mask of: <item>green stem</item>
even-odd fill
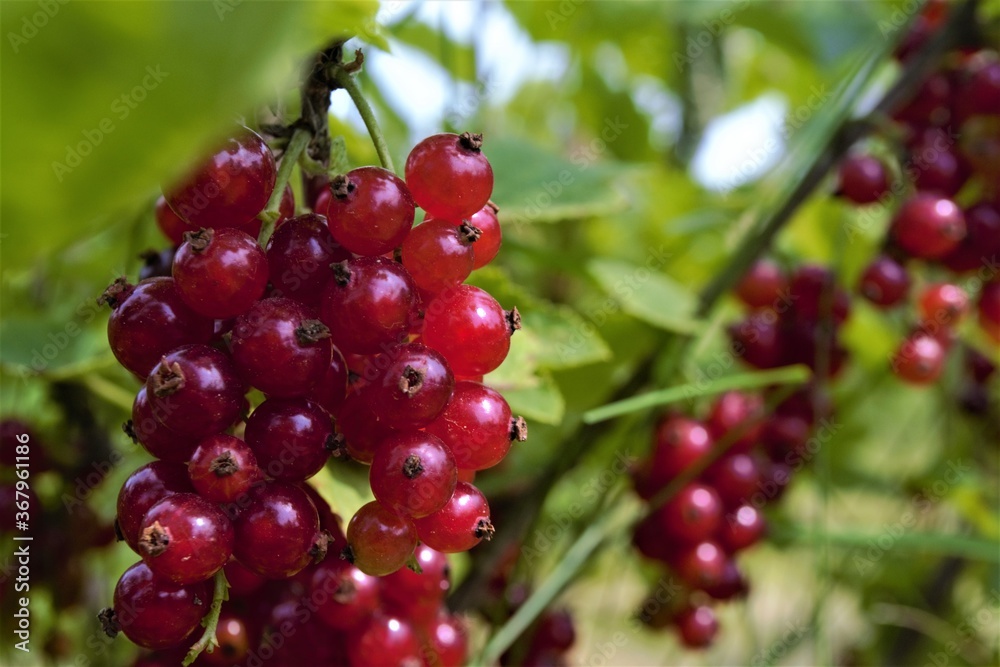
[[[1000,564],[1000,545],[997,541],[971,537],[933,533],[915,532],[893,536],[890,550],[897,550],[901,554],[925,553],[948,556],[952,556],[991,563]],[[841,533],[819,532],[804,527],[791,526],[773,530],[772,539],[779,543],[792,543],[812,545],[828,544],[832,546],[846,549],[869,548],[874,545],[881,550],[878,544],[880,540],[886,537],[887,533]]]
[[[343,66],[337,66],[333,73],[334,80],[349,94],[364,122],[377,152],[382,167],[396,173],[388,147],[372,108],[360,89],[352,73]]]
[[[687,384],[650,392],[615,402],[606,404],[586,412],[583,416],[584,423],[593,424],[626,414],[696,397],[709,396],[732,390],[744,390],[782,384],[801,384],[810,380],[811,373],[808,367],[803,365],[795,365],[775,369],[722,377],[708,382]]]
[[[283,155],[277,174],[273,191],[265,208],[257,217],[263,222],[258,239],[259,244],[264,248],[274,229],[275,224],[280,214],[280,203],[294,167],[310,142],[312,138],[310,131],[300,127],[295,130]]]
[[[489,665],[497,663],[500,657],[551,603],[585,566],[591,556],[610,535],[620,530],[622,524],[618,515],[623,512],[605,512],[603,518],[593,523],[584,531],[560,560],[556,569],[517,610],[486,644],[479,659],[474,664]]]
[[[205,630],[200,639],[191,647],[182,663],[183,667],[187,667],[193,663],[206,648],[211,653],[213,648],[219,646],[216,636],[216,630],[218,625],[222,603],[229,599],[228,592],[229,585],[223,570],[221,568],[214,576],[214,593],[210,609],[202,621]]]

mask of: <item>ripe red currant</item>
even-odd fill
[[[207,500],[218,503],[233,502],[250,490],[252,484],[263,476],[253,452],[245,442],[233,436],[225,434],[218,434],[201,440],[191,456],[188,465],[188,471],[192,484],[200,495]]]
[[[447,553],[467,551],[484,539],[490,540],[494,532],[494,527],[490,520],[489,506],[483,494],[472,484],[459,481],[452,496],[443,508],[432,514],[414,521],[420,540],[435,550]]]
[[[283,579],[293,576],[314,560],[323,559],[326,547],[319,533],[319,517],[316,509],[306,493],[296,486],[273,481],[256,490],[247,506],[239,511],[234,523],[235,531],[234,556],[251,571],[270,579]]]
[[[374,576],[385,576],[403,567],[412,554],[417,542],[417,533],[411,520],[392,511],[375,500],[361,507],[350,520],[347,530],[348,547],[345,553],[347,560],[367,574]]]
[[[892,361],[892,370],[903,380],[912,384],[927,384],[935,381],[940,375],[943,370],[946,354],[946,350],[940,341],[933,336],[918,330],[905,339],[898,349]]]
[[[331,234],[336,241],[350,252],[365,256],[375,256],[387,253],[400,245],[409,232],[414,220],[415,206],[406,184],[392,173],[382,168],[369,166],[355,169],[332,180],[330,186],[331,195],[326,213]]]
[[[889,191],[889,174],[883,162],[875,156],[860,154],[846,156],[839,165],[839,187],[838,194],[856,204],[867,204],[877,201]]]
[[[453,375],[441,353],[418,343],[411,343],[395,349],[387,355],[390,359],[388,365],[365,390],[372,404],[383,416],[384,423],[393,428],[419,428],[427,425],[437,417],[448,402],[454,386]]]
[[[487,204],[493,189],[493,172],[488,160],[482,153],[482,135],[466,133],[460,135],[450,134],[437,134],[424,139],[413,148],[407,159],[405,167],[405,179],[417,204],[432,216],[457,223],[462,220],[469,218]]]
[[[286,399],[271,398],[265,401],[255,409],[247,421],[245,432],[246,442],[253,451],[260,468],[268,477],[286,482],[301,482],[316,474],[327,461],[334,446],[334,430],[330,415],[317,404],[304,398]]]
[[[967,232],[963,213],[953,201],[933,194],[919,193],[902,204],[894,217],[890,230],[892,237],[901,248],[912,256],[927,259],[934,259],[944,257],[958,246]]]
[[[254,238],[240,230],[227,228],[219,229],[203,228],[196,232],[185,232],[185,241],[178,250],[173,263],[173,276],[181,296],[189,307],[203,316],[216,319],[231,318],[246,312],[263,294],[268,281],[267,257]]]
[[[448,288],[453,288],[464,282],[474,268],[474,247],[482,233],[479,229],[465,223],[458,227],[444,220],[429,219],[413,229],[402,243],[402,262],[417,286],[428,293],[436,293]]]
[[[481,268],[490,263],[497,255],[502,244],[502,234],[498,216],[499,208],[489,201],[485,206],[473,215],[469,220],[470,225],[479,230],[481,234],[477,241],[473,244],[474,259],[473,270]]]
[[[516,309],[504,311],[494,298],[482,289],[468,285],[462,285],[454,289],[442,292],[426,306],[423,341],[426,345],[439,351],[444,355],[454,373],[462,375],[473,375],[484,374],[497,368],[508,354],[511,334],[520,328],[520,316]]]
[[[148,511],[140,527],[139,552],[145,562],[157,577],[166,579],[177,585],[185,585],[208,579],[226,563],[232,554],[234,535],[231,522],[217,506],[193,493],[176,493],[166,497]]]
[[[868,301],[880,308],[888,308],[901,302],[906,296],[910,287],[910,277],[905,267],[890,257],[883,255],[873,260],[866,268],[862,274],[859,281],[858,290]]]
[[[443,441],[453,453],[457,467],[467,470],[482,470],[498,464],[506,456],[513,440],[524,441],[527,437],[527,425],[522,417],[513,418],[507,401],[495,390],[477,382],[463,381],[456,383],[450,400],[438,417],[426,427],[426,431],[435,435]]]
[[[286,224],[276,229],[267,245],[267,258],[272,289],[271,295],[289,298],[312,307],[318,307],[324,286],[329,278],[329,264],[350,259],[353,255],[335,241],[329,231],[325,217],[314,214],[306,214],[288,220]]]
[[[369,478],[372,491],[375,497],[382,505],[406,516],[423,517],[439,510],[448,502],[454,492],[457,481],[457,470],[452,453],[439,439],[430,434],[418,431],[407,431],[391,435],[380,442],[372,460]]]
[[[138,544],[142,522],[149,509],[159,501],[175,493],[190,493],[194,490],[183,465],[161,461],[154,461],[138,468],[126,480],[119,491],[117,502],[117,524],[121,535],[129,546],[138,553]]]

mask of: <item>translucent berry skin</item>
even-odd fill
[[[858,291],[870,302],[874,305],[881,308],[889,308],[903,301],[907,296],[911,283],[909,274],[905,267],[892,258],[883,255],[878,257],[867,266],[859,280]]]
[[[418,544],[414,551],[413,556],[421,571],[417,572],[408,567],[404,567],[380,579],[381,595],[389,608],[407,618],[431,618],[435,615],[450,587],[450,568],[446,555],[423,544]]]
[[[154,461],[138,468],[126,479],[119,492],[117,500],[117,520],[120,532],[129,546],[138,553],[138,541],[142,522],[149,509],[159,501],[173,494],[195,492],[183,465],[159,461]]]
[[[446,553],[455,553],[469,550],[483,539],[491,539],[494,529],[490,519],[489,507],[485,497],[476,487],[469,483],[458,482],[452,497],[442,509],[426,517],[414,521],[421,542],[434,549]]]
[[[127,569],[117,583],[114,594],[114,610],[122,631],[133,643],[148,649],[161,649],[176,645],[183,640],[196,628],[207,611],[212,598],[211,586],[206,582],[180,586],[155,576],[145,563],[139,562]]]
[[[934,192],[946,197],[952,197],[961,189],[969,176],[969,169],[953,146],[953,142],[943,130],[936,128],[931,128],[922,133],[910,148],[910,160],[915,166],[911,171],[915,186],[919,191]]]
[[[954,328],[967,313],[970,307],[968,295],[963,288],[957,285],[948,283],[929,284],[921,293],[918,300],[918,310],[921,320],[925,323],[931,323],[943,327]]]
[[[940,375],[943,370],[946,356],[946,349],[938,339],[928,334],[919,331],[912,334],[902,342],[893,359],[891,365],[895,374],[907,383],[914,384],[928,384],[934,382]]]
[[[207,500],[218,503],[226,503],[233,502],[250,490],[252,484],[261,478],[262,474],[252,450],[245,442],[233,436],[225,434],[218,434],[201,440],[191,456],[188,465],[188,473],[192,484],[199,494]]]
[[[164,426],[182,435],[199,438],[219,433],[233,424],[241,414],[244,404],[244,386],[229,358],[222,352],[204,345],[189,345],[177,349],[164,356],[147,379],[146,388],[153,414]]]
[[[257,591],[266,583],[266,579],[250,570],[236,560],[230,560],[224,567],[224,572],[230,587],[230,595],[236,597],[248,597]]]
[[[331,195],[326,212],[329,228],[334,239],[349,251],[362,256],[377,256],[390,252],[401,244],[412,226],[415,213],[414,201],[405,183],[392,173],[382,168],[369,166],[352,170],[345,175],[334,179],[330,186]]]
[[[684,544],[694,544],[712,537],[722,520],[723,510],[722,502],[714,489],[704,484],[692,483],[679,490],[677,494],[656,511],[654,515],[665,538]]]
[[[752,266],[736,286],[735,291],[738,298],[751,308],[775,307],[782,298],[788,286],[788,281],[782,269],[773,260],[761,259]]]
[[[231,228],[215,229],[207,228],[186,235],[185,240],[176,253],[173,265],[173,276],[181,296],[187,305],[202,316],[217,319],[231,318],[246,312],[264,293],[268,279],[268,268],[266,255],[254,238],[240,230]]]
[[[759,467],[751,455],[740,453],[731,453],[713,463],[705,473],[705,479],[717,492],[725,507],[732,507],[748,500],[758,489],[758,485],[761,479]],[[805,433],[808,435],[808,426]],[[793,417],[787,419],[798,419]]]
[[[697,421],[681,417],[671,417],[661,422],[655,433],[655,446],[651,470],[651,483],[656,487],[661,487],[706,455],[711,449],[713,441],[706,427]]]
[[[250,228],[255,217],[266,205],[275,185],[276,169],[274,158],[263,139],[252,131],[244,129],[239,136],[228,139],[220,149],[192,171],[185,179],[165,193],[168,204],[179,216],[195,227],[225,227]]]
[[[764,404],[762,397],[757,394],[732,390],[720,394],[713,402],[705,422],[706,427],[713,438],[718,439],[736,429],[741,434],[727,451],[731,453],[750,450],[758,442],[763,424]]]
[[[331,361],[324,376],[310,392],[309,397],[326,410],[332,415],[337,415],[346,398],[349,373],[343,354],[334,345],[332,348]]]
[[[407,431],[391,435],[380,442],[374,455],[369,473],[370,485],[375,498],[384,506],[404,515],[416,518],[426,516],[441,509],[450,499],[457,483],[457,468],[451,451],[435,436],[421,431]]]
[[[157,577],[164,578],[179,586],[207,580],[226,564],[232,554],[234,534],[230,520],[217,506],[194,493],[177,493],[164,498],[147,512],[140,529],[139,552],[145,562]]]
[[[489,203],[469,218],[469,224],[479,230],[481,235],[473,245],[474,260],[473,270],[482,268],[490,263],[497,255],[502,245],[502,231],[498,216],[499,209],[491,201]]]
[[[366,390],[373,405],[383,416],[384,423],[393,428],[419,428],[427,425],[439,415],[448,402],[455,384],[453,375],[442,354],[416,342],[397,348],[387,355],[391,360],[388,365]]]
[[[956,248],[966,234],[966,227],[963,213],[953,201],[933,194],[919,193],[902,204],[895,216],[890,228],[890,233],[893,239],[901,248],[912,256],[927,259],[937,259],[945,256]]]
[[[520,423],[513,425],[510,407],[504,398],[495,390],[476,382],[463,381],[456,383],[450,400],[438,417],[426,427],[426,431],[440,438],[452,452],[458,468],[470,470],[482,470],[496,465],[503,460],[510,448],[514,434],[523,439],[527,434],[520,431]]]
[[[347,635],[347,651],[351,665],[364,665],[373,667],[406,666],[423,664],[420,644],[413,628],[406,620],[377,613],[367,621],[364,627]]]
[[[318,307],[324,286],[329,277],[329,267],[331,263],[352,259],[351,253],[337,243],[330,234],[325,216],[313,214],[306,214],[288,220],[285,224],[275,230],[267,245],[267,257],[272,288],[271,295],[289,298],[312,307]]]
[[[380,607],[380,579],[366,574],[353,565],[339,558],[330,557],[318,564],[312,573],[309,584],[310,597],[317,606],[317,615],[328,626],[336,630],[347,630],[358,627]]]
[[[138,392],[133,404],[131,421],[125,425],[126,432],[153,456],[164,461],[183,463],[189,461],[199,439],[178,434],[163,424],[148,399],[147,389],[144,385]]]
[[[375,410],[366,393],[358,392],[347,397],[341,408],[337,422],[337,428],[344,438],[347,452],[353,459],[361,463],[370,464],[381,440],[396,431],[383,422],[384,413]]]
[[[457,226],[444,220],[429,219],[413,229],[404,240],[402,246],[402,263],[420,289],[430,293],[436,293],[463,283],[474,268],[474,247],[480,232],[467,226]]]
[[[347,530],[349,560],[363,572],[372,576],[384,576],[402,568],[412,554],[417,542],[417,532],[411,520],[392,511],[375,500],[361,507],[350,520]]]
[[[426,306],[423,341],[426,345],[439,351],[444,355],[454,373],[460,375],[478,375],[487,373],[497,368],[506,357],[510,346],[510,336],[520,324],[514,324],[496,300],[482,289],[468,285],[462,285],[457,288],[441,293]]]
[[[108,338],[110,347],[120,364],[143,380],[164,354],[182,345],[210,342],[214,325],[211,319],[199,315],[185,303],[174,280],[166,276],[146,280],[133,287],[118,282],[106,291],[106,297],[118,284],[126,291],[108,301],[113,310],[108,322]]]
[[[234,556],[248,569],[268,579],[285,579],[296,574],[308,565],[314,557],[314,546],[319,532],[319,517],[316,509],[305,492],[295,486],[274,481],[257,490],[246,507],[240,511],[234,522],[235,531]]]
[[[330,455],[330,447],[334,432],[331,416],[317,404],[304,398],[288,399],[271,398],[265,401],[252,413],[247,421],[245,433],[246,442],[253,451],[261,469],[268,477],[286,482],[296,482],[303,481],[314,475],[323,467]]]
[[[941,260],[946,267],[955,272],[963,272],[976,270],[983,266],[987,259],[1000,252],[1000,208],[996,205],[982,200],[965,211],[967,235],[958,246]]]
[[[710,606],[704,606],[690,607],[680,612],[674,620],[683,643],[687,648],[698,649],[707,647],[712,644],[718,631],[718,622],[714,612]]]
[[[836,282],[836,277],[829,268],[817,265],[801,265],[790,278],[789,294],[793,313],[797,319],[815,322],[830,316],[835,324],[842,324],[850,314],[850,297]]]
[[[324,288],[320,309],[321,320],[329,327],[334,344],[345,354],[372,354],[386,350],[406,340],[415,320],[416,287],[402,265],[382,257],[363,257],[335,265],[332,276]]]
[[[466,664],[468,657],[468,630],[460,618],[447,614],[442,614],[433,621],[427,631],[428,644],[430,649],[434,652],[436,661],[429,659],[428,663],[437,667],[461,667]]]
[[[214,665],[220,667],[228,667],[239,664],[248,657],[251,647],[251,632],[244,619],[228,610],[222,610],[216,630],[216,638],[220,645],[211,653],[206,651],[201,654],[200,659],[209,665]]]
[[[850,155],[841,162],[839,169],[839,195],[856,204],[867,204],[877,201],[889,191],[889,177],[885,165],[876,157],[868,155]]]
[[[445,133],[429,136],[414,147],[408,156],[405,167],[405,180],[417,204],[433,217],[456,222],[470,217],[487,204],[493,189],[493,172],[488,160],[481,150],[482,136],[465,133],[461,135]]]
[[[673,556],[671,564],[680,579],[690,587],[699,589],[716,585],[724,578],[725,567],[728,557],[720,545],[713,541],[703,541],[684,549]]]
[[[196,229],[176,214],[167,203],[165,198],[162,194],[156,201],[154,208],[154,213],[157,225],[160,230],[167,239],[175,246],[181,245],[184,241],[183,234],[188,231],[196,231]]]
[[[713,586],[705,587],[705,591],[711,598],[722,601],[745,597],[749,591],[749,585],[741,571],[732,559],[728,559],[722,580]]]
[[[767,530],[766,521],[762,513],[749,504],[736,507],[732,512],[726,512],[717,532],[717,539],[724,550],[731,554],[750,547],[761,539]]]
[[[275,297],[260,300],[234,322],[230,344],[233,363],[240,375],[246,382],[272,397],[294,397],[307,395],[325,375],[329,367],[332,352],[329,329],[316,319],[309,308],[290,299]]]

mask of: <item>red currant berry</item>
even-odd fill
[[[153,461],[137,469],[127,478],[119,492],[117,500],[117,524],[121,535],[129,546],[138,553],[138,544],[142,522],[147,512],[159,501],[173,494],[195,492],[183,465],[159,461]]]
[[[736,286],[735,291],[738,298],[752,308],[774,308],[785,296],[788,285],[787,279],[783,271],[775,262],[765,259],[757,261],[748,271]]]
[[[458,482],[451,498],[441,510],[414,521],[420,540],[435,550],[447,553],[467,551],[484,539],[490,540],[495,530],[490,520],[489,506],[484,496],[476,487],[469,483]]]
[[[419,544],[415,549],[413,555],[419,570],[415,571],[409,567],[404,567],[381,579],[382,595],[391,608],[407,618],[427,618],[425,611],[435,615],[450,587],[450,569],[447,556],[423,544]]]
[[[891,235],[900,248],[916,258],[933,259],[944,257],[958,246],[967,232],[963,213],[953,201],[936,195],[920,193],[903,203],[895,215],[890,230]]]
[[[728,328],[728,332],[734,351],[749,364],[757,368],[772,368],[782,365],[784,361],[785,343],[783,333],[778,324],[778,315],[771,308],[751,313],[742,321]]]
[[[890,257],[884,255],[876,258],[866,267],[859,280],[858,291],[869,301],[877,307],[886,308],[893,306],[901,302],[907,295],[911,283],[909,275],[905,267]]]
[[[969,310],[969,299],[964,289],[957,285],[945,283],[940,283],[927,286],[920,295],[918,302],[918,309],[921,320],[926,323],[934,323],[939,326],[954,328]]]
[[[326,546],[320,538],[318,513],[308,496],[302,489],[292,485],[276,482],[263,486],[253,494],[248,505],[240,511],[234,523],[235,530],[234,555],[242,564],[255,573],[270,579],[283,579],[293,576],[307,566],[311,560],[322,559],[326,552]]]
[[[804,449],[809,438],[811,430],[810,423],[801,416],[792,414],[774,414],[766,423],[761,434],[761,443],[769,457],[774,461],[785,461],[793,452],[801,457],[805,455]]]
[[[702,484],[692,483],[679,490],[677,494],[655,512],[655,516],[663,533],[671,539],[684,544],[693,544],[713,537],[722,517],[723,507],[718,494],[712,488]]]
[[[376,167],[362,167],[332,179],[330,186],[331,196],[326,213],[331,234],[338,243],[351,252],[365,256],[375,256],[384,254],[400,246],[413,224],[415,212],[414,202],[405,183],[389,171]]]
[[[960,115],[963,119],[973,115],[994,116],[1000,115],[1000,62],[995,51],[983,49],[971,57],[965,64],[961,73],[960,90],[954,99],[960,110]]]
[[[975,270],[985,265],[987,260],[1000,252],[1000,208],[984,200],[966,210],[965,215],[967,235],[958,246],[941,260],[946,267],[955,272],[963,272]]]
[[[946,354],[945,348],[937,338],[919,331],[912,334],[901,344],[892,361],[892,368],[896,375],[905,381],[912,384],[927,384],[935,381],[940,375],[943,370]]]
[[[727,455],[713,463],[704,474],[708,484],[712,485],[726,507],[732,507],[746,501],[756,492],[761,479],[760,470],[754,458],[747,454],[736,453]]]
[[[469,218],[487,204],[493,189],[493,172],[488,160],[481,152],[482,135],[466,133],[460,135],[448,134],[437,134],[423,140],[414,147],[408,156],[405,167],[405,179],[417,204],[431,216],[455,222]]]
[[[108,303],[113,310],[108,322],[108,337],[110,348],[120,364],[143,380],[164,354],[180,346],[195,343],[207,343],[211,340],[214,325],[211,319],[200,316],[185,303],[174,280],[170,278],[162,277],[149,279],[133,287],[123,278],[119,278],[106,289],[99,302]]]
[[[712,447],[713,441],[706,427],[698,421],[681,417],[669,417],[660,423],[655,432],[654,449],[650,472],[650,482],[654,487],[659,488],[665,485],[678,475],[708,454]]]
[[[673,557],[671,564],[680,579],[689,586],[696,589],[718,585],[723,579],[728,556],[718,543],[711,541],[704,541],[681,550]]]
[[[361,571],[373,576],[383,576],[399,570],[412,555],[417,541],[417,533],[411,520],[388,509],[375,500],[363,506],[357,511],[348,524],[347,535],[348,546],[344,556]]]
[[[481,234],[477,241],[473,244],[474,258],[473,270],[481,268],[490,263],[497,255],[502,244],[502,234],[498,216],[499,208],[489,201],[485,206],[473,215],[469,220],[469,224],[476,229],[480,230]]]
[[[223,568],[228,583],[230,588],[230,595],[234,597],[240,597],[245,598],[250,596],[262,588],[267,581],[265,578],[253,572],[237,561],[231,559]]]
[[[176,463],[183,463],[189,460],[197,444],[197,439],[178,434],[161,423],[162,415],[156,415],[148,397],[146,387],[142,386],[133,403],[132,418],[123,425],[123,431],[135,442],[141,444],[144,449],[158,459]]]
[[[331,361],[324,376],[310,392],[309,397],[325,409],[332,415],[337,415],[346,398],[349,373],[345,359],[339,350],[333,345],[332,350]]]
[[[802,265],[793,273],[790,283],[789,295],[795,317],[800,320],[815,322],[830,316],[837,325],[847,320],[850,310],[849,294],[836,284],[835,275],[826,267],[815,265]]]
[[[238,137],[228,139],[222,148],[197,167],[180,183],[165,193],[168,204],[179,216],[195,227],[250,227],[255,216],[265,208],[275,184],[276,168],[274,158],[263,139],[254,132],[245,129]]]
[[[950,107],[953,91],[948,76],[942,72],[938,72],[924,79],[922,85],[907,104],[894,115],[899,120],[917,127],[932,125],[942,127],[948,124],[951,116]]]
[[[839,165],[839,187],[838,194],[856,204],[867,204],[880,200],[889,190],[889,174],[883,162],[879,159],[870,155],[857,154],[847,156]]]
[[[369,354],[380,352],[406,341],[414,322],[416,290],[411,278],[400,264],[381,257],[364,257],[332,265],[333,277],[326,283],[321,301],[321,319],[330,329],[334,344],[344,353]]]
[[[157,225],[165,237],[175,246],[181,245],[184,241],[183,236],[186,231],[197,231],[174,212],[167,203],[165,197],[161,195],[156,201],[154,209],[155,217]]]
[[[336,630],[348,630],[358,627],[380,607],[380,586],[378,578],[367,575],[355,566],[332,556],[316,566],[312,573],[309,584],[310,597],[318,607],[316,612],[326,625]]]
[[[512,417],[510,408],[505,399],[495,390],[477,382],[464,381],[456,383],[450,400],[439,416],[426,427],[426,431],[435,435],[447,445],[454,455],[458,468],[475,471],[489,468],[501,462],[509,450],[513,440],[524,441],[527,437],[527,425],[522,417]]]
[[[350,259],[352,255],[335,241],[329,231],[325,217],[314,214],[306,214],[288,220],[286,224],[275,230],[267,245],[267,256],[270,280],[272,287],[271,296],[287,297],[312,307],[318,307],[324,286],[329,278],[329,264]]]
[[[426,662],[433,667],[461,667],[466,664],[468,656],[468,630],[460,618],[452,615],[442,613],[431,624],[427,631],[428,647],[434,657]]]
[[[380,442],[373,458],[369,478],[372,491],[376,499],[383,505],[401,514],[413,517],[423,517],[439,510],[449,501],[457,483],[457,470],[452,453],[437,437],[426,433],[413,431],[394,434]]]
[[[454,373],[465,375],[484,374],[497,368],[508,355],[511,334],[520,328],[520,316],[516,308],[511,311],[504,311],[494,298],[482,289],[468,285],[462,285],[457,288],[441,293],[427,305],[423,338],[426,345],[439,351],[444,355]]]
[[[659,518],[653,514],[643,519],[636,527],[632,539],[633,544],[640,553],[647,558],[665,563],[669,561],[677,550],[675,544],[665,539]]]
[[[231,435],[219,434],[202,440],[194,451],[188,464],[188,471],[192,484],[200,495],[207,500],[218,503],[234,502],[241,496],[249,491],[252,484],[262,478],[263,474],[258,465],[253,452],[245,442]]]
[[[246,442],[253,451],[261,469],[268,477],[286,482],[304,481],[317,473],[327,461],[334,446],[334,431],[331,416],[317,404],[305,399],[268,399],[255,409],[247,421],[245,432]]]
[[[145,562],[156,575],[180,586],[206,580],[223,567],[232,554],[234,534],[231,522],[217,506],[194,493],[176,493],[164,498],[147,512],[140,529],[139,552]]]
[[[228,357],[216,349],[203,345],[189,345],[177,349],[164,356],[146,380],[146,390],[154,416],[167,428],[182,435],[199,438],[219,433],[233,424],[244,409],[244,386]]]
[[[718,584],[709,587],[705,587],[705,591],[712,599],[723,601],[745,597],[749,591],[749,585],[739,568],[732,559],[727,560],[723,578]]]
[[[228,610],[223,609],[217,625],[215,637],[219,644],[211,653],[204,651],[198,660],[217,667],[229,667],[237,665],[246,660],[250,653],[252,640],[249,629],[244,619]]]
[[[391,361],[388,366],[366,390],[373,406],[383,415],[384,423],[393,428],[417,428],[425,426],[436,418],[448,402],[454,386],[453,376],[443,356],[438,352],[418,343],[410,343],[390,352]]]
[[[428,293],[436,293],[448,288],[454,288],[466,280],[474,266],[474,246],[481,235],[481,230],[464,223],[458,227],[444,220],[429,219],[413,229],[402,244],[402,262],[417,286]]]
[[[383,422],[382,415],[375,410],[366,394],[360,392],[348,396],[340,410],[337,426],[345,441],[344,445],[348,454],[355,460],[361,463],[371,464],[380,441],[396,432]]]
[[[706,425],[712,438],[718,439],[735,430],[741,434],[733,443],[729,451],[748,451],[757,443],[763,423],[764,405],[763,400],[759,395],[737,391],[728,391],[719,395],[713,403],[706,419]]]
[[[420,646],[416,633],[407,621],[381,614],[375,614],[370,618],[362,629],[347,635],[347,650],[351,665],[382,666],[396,665],[406,667],[423,664]]]
[[[191,585],[179,586],[154,575],[145,563],[140,562],[133,565],[125,571],[115,587],[113,612],[102,612],[101,619],[110,635],[120,630],[134,643],[149,649],[160,649],[177,645],[193,631],[207,612],[212,598],[211,589],[207,582],[199,582]]]
[[[954,142],[950,139],[945,131],[938,128],[929,128],[918,136],[917,140],[909,147],[910,162],[913,166],[911,172],[914,177],[914,184],[919,191],[934,192],[946,197],[952,197],[961,189],[969,176],[969,168],[960,158],[954,146]]]
[[[245,381],[270,396],[287,398],[307,395],[328,371],[332,352],[329,328],[313,316],[309,308],[290,299],[276,297],[260,300],[246,313],[238,318],[233,326],[231,340],[232,359],[237,370]]]
[[[730,554],[748,548],[761,539],[766,531],[766,521],[762,513],[750,505],[742,505],[732,512],[727,512],[718,529],[717,538],[722,547]]]
[[[184,243],[178,250],[173,263],[173,276],[181,296],[189,307],[205,317],[220,319],[231,318],[246,312],[264,293],[268,280],[267,257],[254,238],[239,230],[226,228],[216,230],[204,228],[196,232],[186,232]]]
[[[687,648],[698,649],[707,647],[712,644],[718,631],[718,622],[715,614],[710,606],[689,607],[679,613],[674,620],[683,643]]]

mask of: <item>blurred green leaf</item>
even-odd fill
[[[693,317],[698,300],[693,292],[664,274],[652,271],[647,268],[618,260],[598,258],[588,262],[588,271],[610,296],[617,301],[624,312],[661,329],[681,333],[697,333],[704,325]]]
[[[238,115],[252,113],[255,106],[294,89],[302,62],[330,36],[360,34],[378,43],[381,39],[370,23],[378,4],[372,0],[349,0],[333,3],[301,2],[220,2],[71,3],[54,5],[54,16],[5,54],[0,68],[5,87],[18,93],[3,95],[0,164],[4,177],[0,214],[4,221],[3,258],[5,269],[24,266],[90,233],[124,209],[137,206],[163,183],[177,176],[219,136],[230,132]],[[5,26],[19,26],[40,8],[37,3],[3,2],[0,17]],[[41,222],[46,234],[36,233]]]
[[[555,382],[547,372],[542,371],[537,374],[528,378],[523,382],[516,383],[513,387],[505,387],[502,380],[495,380],[491,376],[486,382],[501,391],[508,402],[513,413],[522,415],[531,422],[556,425],[562,421],[565,410],[565,402]]]

